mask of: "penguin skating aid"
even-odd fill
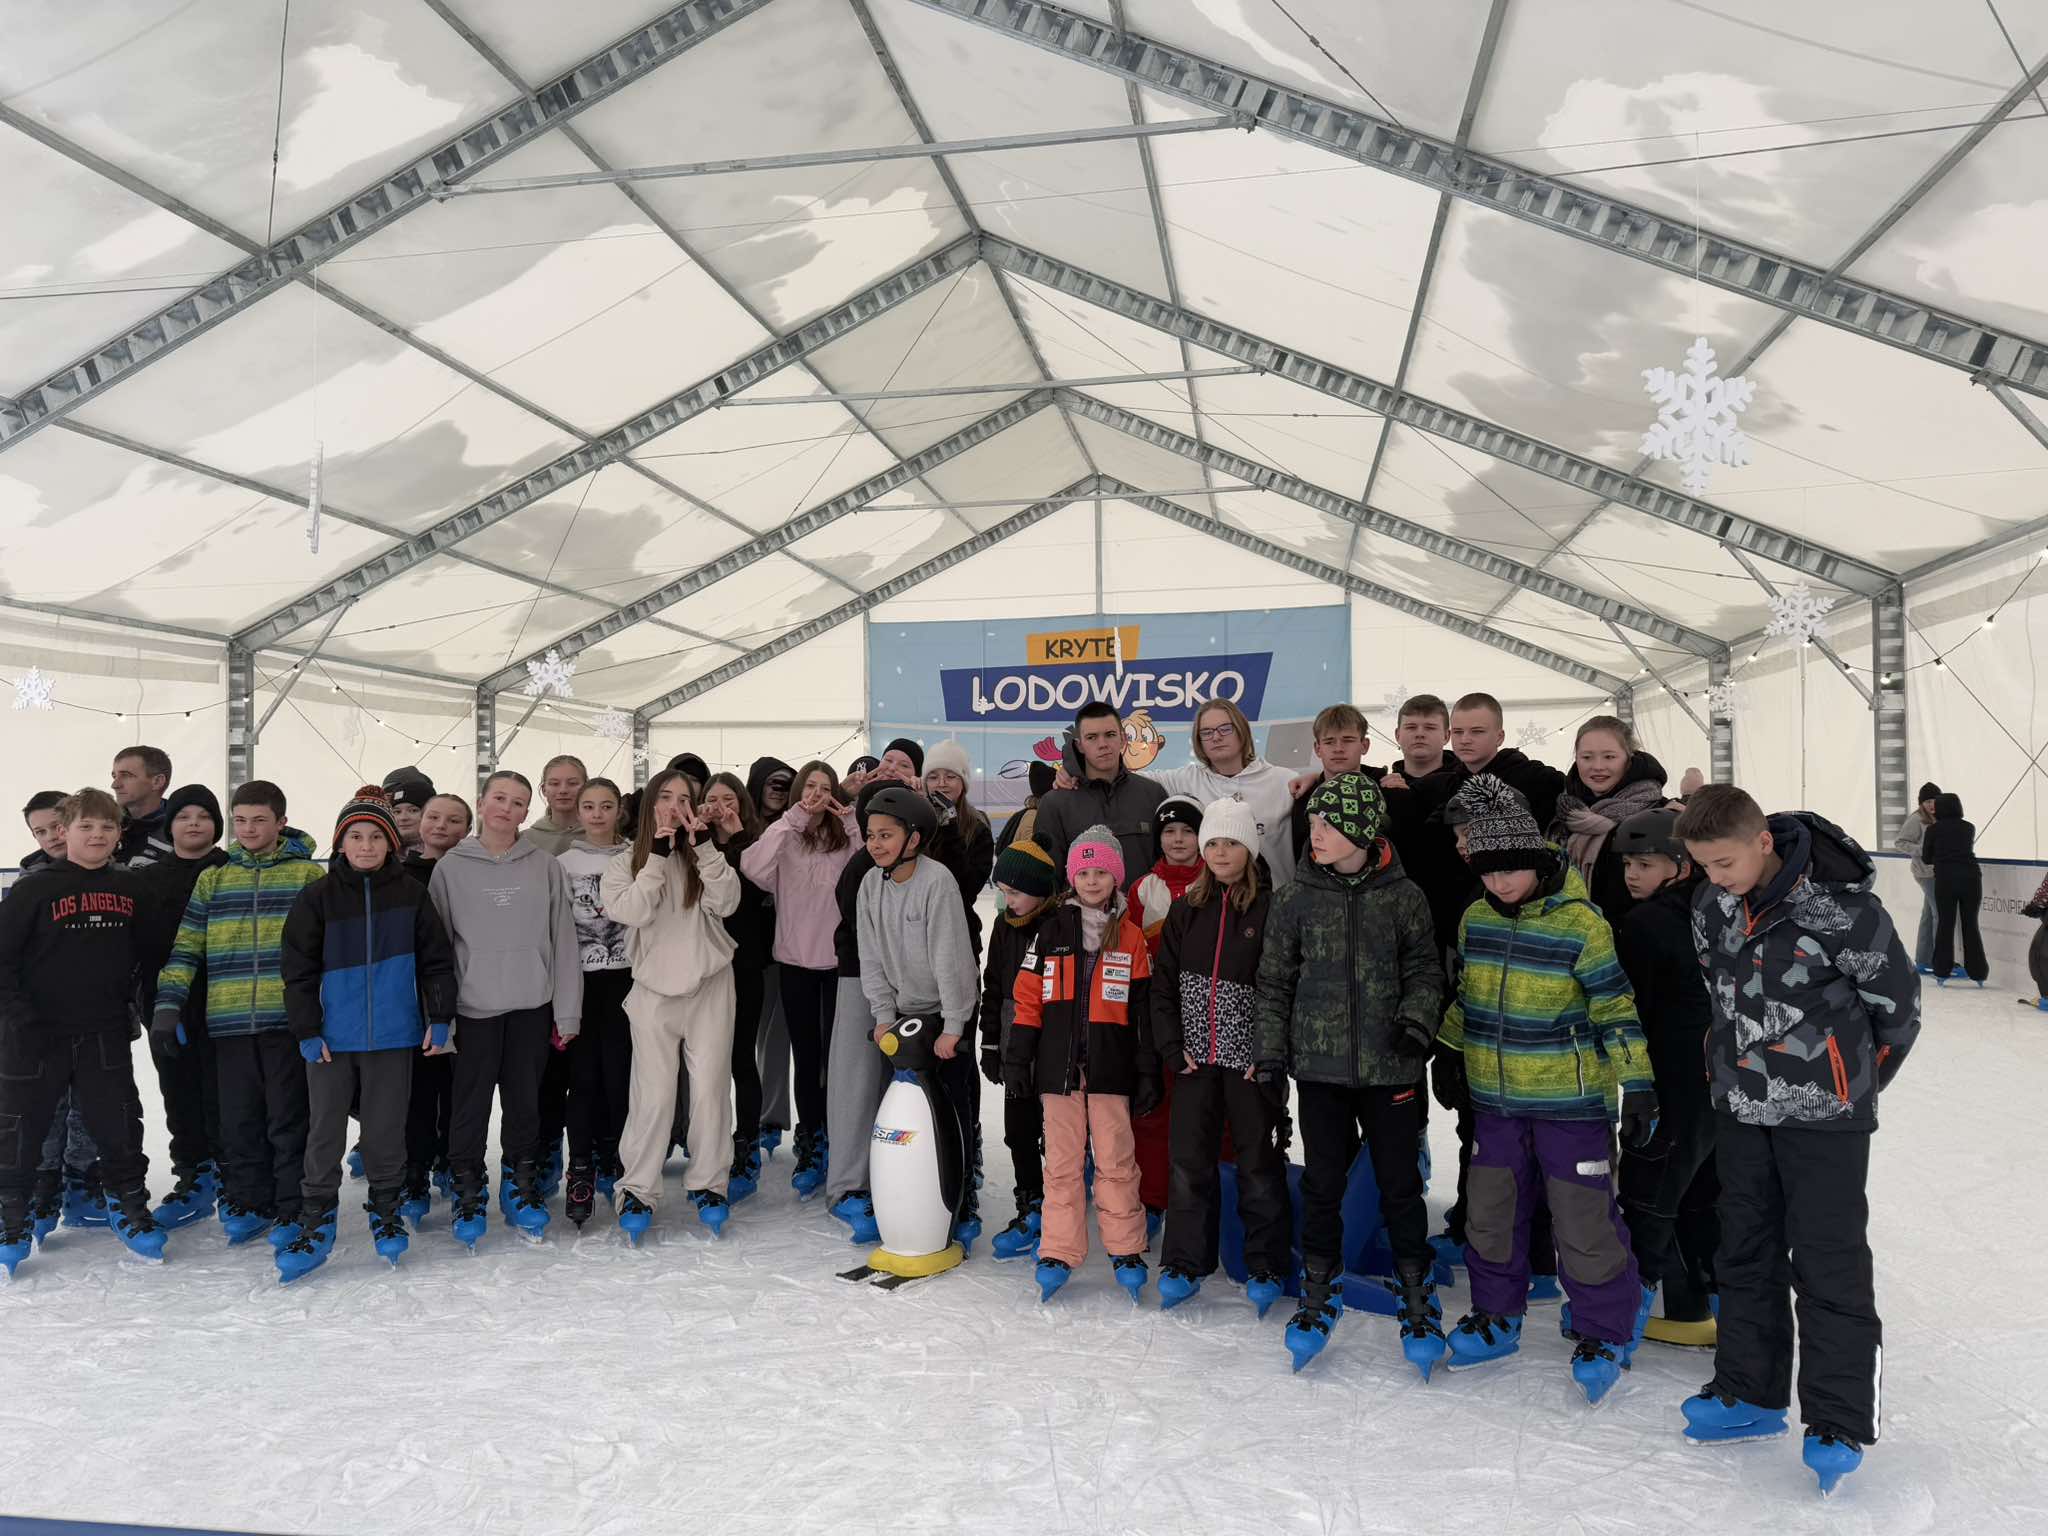
[[[940,1030],[935,1020],[901,1019],[878,1042],[894,1069],[871,1130],[870,1175],[873,1218],[882,1242],[863,1265],[840,1276],[888,1291],[959,1265],[966,1253],[952,1235],[969,1191],[968,1148],[957,1111],[936,1078],[934,1044]]]

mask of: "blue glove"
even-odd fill
[[[323,1037],[317,1035],[310,1038],[302,1039],[297,1042],[300,1054],[308,1064],[315,1065],[322,1063],[325,1044]]]
[[[429,1023],[429,1032],[431,1048],[437,1050],[445,1049],[449,1044],[450,1024],[445,1021]]]

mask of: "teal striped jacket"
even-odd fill
[[[272,852],[255,857],[231,841],[226,847],[227,863],[204,870],[194,885],[170,955],[158,978],[155,1013],[181,1012],[196,976],[204,976],[208,1033],[213,1039],[288,1030],[281,963],[284,924],[301,890],[325,876],[326,868],[312,859],[313,841],[307,833],[286,827]]]
[[[1469,907],[1460,924],[1459,948],[1464,963],[1459,990],[1439,1033],[1439,1044],[1463,1048],[1472,1101],[1477,1111],[1503,1116],[1545,1119],[1608,1119],[1617,1114],[1620,1092],[1652,1082],[1651,1066],[1628,978],[1618,960],[1611,928],[1592,904],[1580,873],[1569,866],[1509,919],[1484,898]]]

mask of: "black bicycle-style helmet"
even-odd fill
[[[925,796],[903,785],[887,784],[866,803],[865,814],[869,817],[879,814],[895,819],[909,831],[920,833],[920,852],[929,846],[939,830],[936,811]]]
[[[1673,835],[1680,813],[1660,807],[1639,812],[1620,823],[1613,834],[1612,847],[1620,855],[1661,855],[1677,859],[1689,858],[1685,845]]]

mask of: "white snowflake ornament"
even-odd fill
[[[1540,725],[1532,722],[1522,725],[1518,738],[1518,745],[1525,750],[1541,745],[1552,733]]]
[[[1383,695],[1383,705],[1388,712],[1396,712],[1410,695],[1405,681],[1397,684]]]
[[[32,666],[14,683],[15,693],[11,708],[17,711],[33,709],[47,711],[53,708],[53,691],[52,680],[40,671],[38,667]]]
[[[321,517],[323,506],[324,443],[316,442],[315,452],[311,463],[307,507],[308,515],[306,533],[310,552],[318,555],[320,548]]]
[[[540,661],[528,660],[525,664],[529,676],[521,691],[529,697],[544,697],[550,694],[564,698],[573,698],[573,679],[577,664],[574,658],[563,658],[557,649],[551,647]]]
[[[1649,457],[1683,464],[1682,487],[1690,494],[1703,494],[1708,486],[1710,465],[1741,467],[1750,463],[1750,441],[1737,425],[1736,416],[1753,402],[1754,386],[1744,377],[1718,377],[1714,350],[1704,337],[1698,337],[1688,350],[1682,371],[1654,367],[1643,371],[1646,392],[1659,404],[1658,419],[1641,439],[1640,451]]]
[[[1768,601],[1772,617],[1765,630],[1767,636],[1789,635],[1803,644],[1811,642],[1825,617],[1835,604],[1835,597],[1818,597],[1802,584],[1771,595]]]
[[[608,705],[599,715],[594,726],[595,733],[601,738],[612,741],[623,741],[628,739],[632,732],[632,717]]]
[[[1724,681],[1710,685],[1705,691],[1705,695],[1711,717],[1733,716],[1734,712],[1734,695],[1735,691],[1733,683]]]

